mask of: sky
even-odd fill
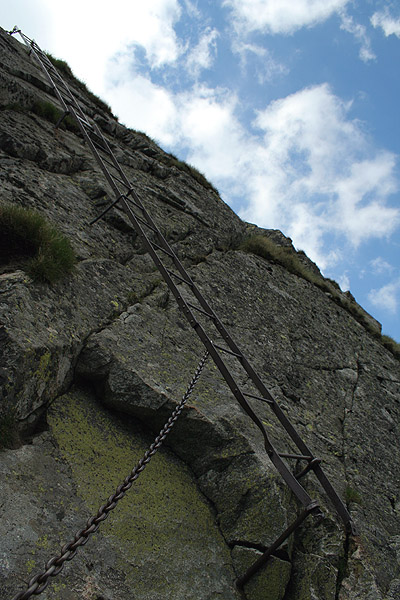
[[[202,171],[219,191],[222,198],[242,219],[268,229],[278,229],[291,238],[296,249],[305,251],[326,276],[336,280],[344,291],[349,289],[360,305],[382,323],[383,332],[400,342],[400,102],[400,3],[396,0],[152,0],[70,1],[66,4],[47,0],[3,0],[0,10],[0,25],[9,31],[16,24],[43,49],[67,61],[76,75],[109,104],[124,125],[147,133],[165,149]]]

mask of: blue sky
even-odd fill
[[[101,0],[69,1],[67,5],[49,0],[16,0],[1,8],[1,27],[11,29],[15,24],[52,54],[68,61],[74,72],[109,103],[124,125],[147,132],[159,145],[200,169],[219,190],[222,198],[243,218],[266,228],[277,228],[292,239],[296,248],[304,250],[320,267],[324,275],[334,279],[383,325],[383,332],[400,341],[400,120],[399,116],[400,4],[390,0],[135,0],[115,0],[111,5]]]

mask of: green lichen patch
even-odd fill
[[[214,581],[220,581],[217,586],[227,593],[227,580],[231,587],[234,578],[230,563],[229,551],[215,523],[214,516],[208,504],[200,493],[189,470],[170,453],[160,451],[153,459],[101,528],[102,533],[108,537],[119,551],[121,563],[120,567],[129,563],[130,567],[126,575],[136,590],[149,585],[155,594],[165,594],[165,576],[171,576],[166,598],[180,597],[182,586],[195,589],[204,586],[204,575]],[[147,448],[149,440],[141,433],[136,424],[113,416],[82,392],[74,391],[60,398],[49,410],[48,422],[62,453],[72,470],[78,493],[85,501],[90,513],[96,513],[98,508],[130,472]]]

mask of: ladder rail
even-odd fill
[[[186,285],[201,307],[201,311],[213,325],[228,347],[229,353],[238,361],[261,396],[267,403],[304,458],[309,458],[312,470],[347,528],[354,529],[351,516],[322,469],[320,464],[283,411],[254,368],[249,362],[192,279],[144,206],[96,123],[90,124],[87,117],[70,89],[49,59],[36,43],[20,31],[16,30],[39,63],[47,77],[66,114],[70,114],[77,122],[85,140],[116,197],[115,203],[126,215],[173,295],[179,308],[209,353],[238,403],[259,429],[263,437],[265,449],[270,459],[287,484],[304,507],[309,507],[312,501],[309,495],[282,459],[285,455],[277,452],[270,440],[262,422],[246,399],[221,355],[225,350],[213,342],[203,326],[195,317],[193,311],[197,307],[184,299],[174,279]],[[177,274],[166,267],[157,253],[156,248],[172,260]],[[147,225],[157,237],[157,243],[151,242],[143,229],[142,224]],[[132,204],[142,213],[140,217],[133,211]],[[63,90],[59,90],[55,81],[61,82]],[[117,174],[113,174],[107,166],[105,160]],[[52,77],[49,70],[56,73],[58,77]],[[105,154],[110,160],[104,159],[101,154]],[[318,508],[314,508],[312,512],[320,512]],[[128,189],[121,191],[121,185]],[[246,395],[255,398],[251,393]]]

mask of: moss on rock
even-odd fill
[[[205,591],[210,584],[216,597],[221,593],[234,598],[233,584],[234,578],[228,549],[216,525],[212,510],[198,489],[189,469],[168,452],[160,451],[144,471],[101,528],[103,534],[109,538],[120,553],[121,568],[130,565],[126,577],[140,597],[147,598],[146,590],[151,591],[154,598],[207,597]],[[95,513],[99,507],[131,471],[148,446],[148,441],[135,422],[119,419],[97,405],[93,399],[77,390],[59,399],[49,410],[48,422],[62,453],[72,470],[77,486],[77,493],[83,498],[91,513]]]

